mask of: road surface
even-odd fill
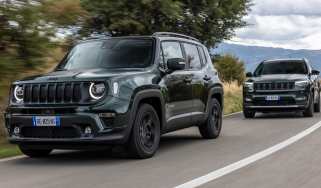
[[[85,188],[146,188],[168,188],[187,185],[188,188],[192,185],[187,183],[199,178],[266,150],[287,140],[293,141],[292,137],[304,132],[321,121],[321,114],[316,114],[314,118],[304,118],[294,114],[260,114],[256,119],[245,120],[241,113],[225,118],[221,137],[216,140],[202,140],[196,128],[192,128],[172,133],[162,137],[160,149],[154,158],[143,160],[135,160],[126,158],[126,154],[117,148],[112,152],[105,151],[77,152],[54,152],[50,157],[43,159],[37,159],[23,158],[0,162],[0,187],[7,188],[25,187],[36,188],[54,188],[61,187],[66,188],[70,187]],[[321,183],[321,128],[316,127],[314,131],[291,144],[244,166],[225,174],[221,177],[206,181],[199,185],[204,188],[223,187],[233,188],[263,187],[280,187],[284,188],[303,187],[320,187]]]

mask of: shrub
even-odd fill
[[[236,83],[240,86],[244,82],[245,78],[245,72],[244,63],[238,59],[238,58],[231,55],[227,55],[219,56],[221,55],[216,55],[213,59],[214,65],[217,70],[219,74],[220,79],[224,82],[230,84],[233,82],[238,82]]]

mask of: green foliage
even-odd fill
[[[237,58],[231,55],[226,55],[222,56],[215,56],[213,60],[215,68],[216,68],[219,73],[220,79],[224,82],[230,83],[235,82],[237,82],[239,86],[240,85],[244,82],[245,78],[245,72],[244,63]]]
[[[40,10],[43,14],[48,24],[48,22],[59,28],[63,27],[67,28],[72,27],[79,26],[83,25],[86,20],[88,16],[88,13],[81,7],[80,2],[79,0],[44,0],[46,1],[42,1],[42,5],[40,9]]]
[[[250,0],[116,0],[81,0],[82,6],[88,11],[91,16],[83,32],[87,33],[94,32],[108,32],[114,36],[131,35],[135,34],[144,35],[149,35],[155,32],[162,31],[166,31],[177,32],[193,36],[204,42],[207,46],[212,47],[224,39],[230,38],[234,34],[234,29],[245,25],[241,18],[248,13],[247,12],[250,6]]]
[[[57,46],[53,39],[54,39],[58,29],[68,27],[74,26],[78,24],[80,25],[85,18],[86,13],[82,8],[79,1],[75,0],[63,0],[59,1],[51,0],[35,0],[31,1],[19,0],[7,0],[5,1],[0,1],[0,73],[3,77],[0,77],[0,83],[8,79],[9,76],[16,78],[19,73],[23,71],[32,69],[45,63],[50,51]]]

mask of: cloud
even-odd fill
[[[316,16],[321,16],[321,1],[319,0],[255,0],[254,2],[254,6],[252,10],[253,15],[254,14],[261,15],[295,15]]]
[[[231,40],[234,42],[244,44],[253,45],[279,47],[294,49],[321,49],[321,0],[311,0],[307,1],[299,0],[256,0],[249,15],[244,18],[249,25],[248,26],[237,30],[236,37]]]

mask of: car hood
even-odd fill
[[[111,70],[103,69],[91,69],[87,70],[77,70],[59,71],[55,71],[50,73],[29,77],[19,81],[17,82],[46,82],[51,81],[55,82],[66,81],[83,80],[100,79],[107,79],[113,77],[128,76],[142,73],[142,70],[134,69],[115,69]]]
[[[295,74],[279,74],[277,75],[264,75],[257,77],[250,78],[251,81],[258,82],[275,81],[296,81],[309,79],[307,75]]]

